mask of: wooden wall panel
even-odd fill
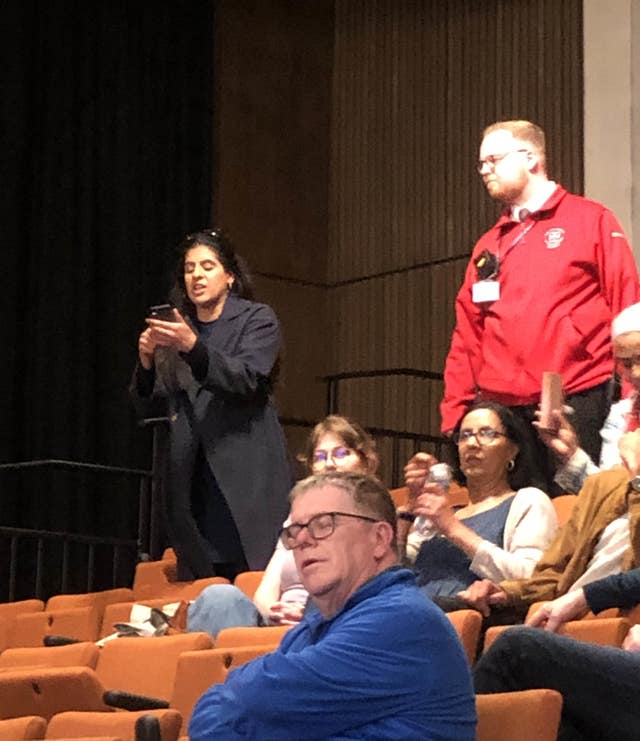
[[[547,131],[551,175],[573,191],[582,191],[582,0],[216,0],[217,149],[215,215],[239,241],[258,277],[260,295],[277,309],[285,331],[286,349],[279,406],[286,415],[316,417],[323,413],[324,389],[315,379],[324,373],[402,367],[441,371],[454,321],[454,301],[473,242],[495,220],[498,210],[486,194],[475,167],[482,128],[497,119],[518,117],[536,119]],[[339,407],[367,424],[423,432],[437,432],[442,383],[403,379],[350,381],[342,387]]]
[[[336,0],[331,139],[328,276],[329,290],[328,315],[333,334],[331,361],[332,372],[410,367],[441,372],[454,322],[454,302],[473,243],[497,217],[498,207],[491,202],[475,169],[482,128],[497,119],[529,117],[548,131],[550,174],[574,191],[582,189],[582,22],[580,1],[520,0]],[[440,383],[402,380],[354,380],[345,385],[339,401],[342,409],[375,425],[436,433],[439,427],[438,406],[442,390]]]

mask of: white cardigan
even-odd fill
[[[555,509],[549,497],[542,491],[534,487],[525,487],[516,493],[511,504],[505,525],[502,547],[483,539],[471,561],[470,569],[481,578],[485,578],[497,583],[506,579],[528,578],[542,554],[555,535],[558,527]],[[427,537],[412,529],[407,540],[407,559],[414,562],[422,543]]]

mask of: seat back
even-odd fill
[[[160,560],[162,561],[141,562],[136,565],[133,586],[134,599],[138,600],[148,597],[152,597],[159,592],[167,588],[168,585],[175,582],[177,578],[177,565],[175,561],[169,560]]]
[[[0,719],[31,715],[38,715],[48,720],[57,713],[69,710],[109,711],[102,699],[103,688],[96,675],[95,671],[89,667],[46,667],[34,669],[29,668],[0,672]]]
[[[482,616],[478,611],[470,609],[463,609],[446,613],[457,633],[463,646],[469,664],[473,666],[478,649],[479,637],[482,624]]]
[[[234,585],[244,593],[249,599],[253,599],[256,591],[261,582],[265,572],[263,571],[246,571],[238,574],[234,580]]]
[[[62,646],[50,647],[9,648],[0,654],[0,672],[25,667],[87,666],[92,668],[96,667],[100,650],[94,643],[84,642]]]
[[[54,716],[49,723],[46,739],[109,738],[119,738],[125,741],[133,741],[136,736],[136,724],[142,716],[151,716],[157,719],[160,727],[160,738],[164,741],[176,741],[182,724],[182,718],[176,710],[165,709],[134,712],[100,713],[96,712],[76,712],[72,711],[60,713]]]
[[[8,647],[35,647],[42,646],[44,637],[51,635],[61,635],[77,639],[81,641],[93,641],[97,640],[101,622],[101,611],[91,607],[79,607],[18,615],[13,622],[8,635]]]
[[[293,626],[285,625],[283,626],[247,627],[233,627],[224,629],[219,632],[215,640],[215,648],[233,648],[245,646],[278,645],[283,637]]]
[[[476,741],[521,741],[525,738],[529,741],[556,741],[562,708],[562,696],[558,691],[546,689],[531,690],[475,696],[478,716]]]
[[[209,649],[213,646],[210,636],[205,633],[185,633],[176,635],[148,638],[120,638],[108,642],[102,647],[96,670],[96,674],[106,690],[119,690],[154,697],[169,702],[172,693],[178,659],[183,652]]]
[[[46,604],[46,610],[48,611],[73,608],[78,607],[94,607],[102,612],[108,604],[133,600],[133,591],[128,588],[116,588],[114,589],[78,594],[62,594],[51,597]]]
[[[389,490],[389,492],[396,508],[406,505],[408,500],[409,490],[407,486],[403,486]]]
[[[165,603],[181,600],[194,600],[208,586],[215,584],[230,584],[229,580],[223,577],[210,577],[188,582],[169,581],[168,579],[149,582],[138,580],[138,567],[147,566],[151,564],[139,564],[136,568],[136,578],[133,589],[135,601],[143,601],[160,598],[164,599]],[[170,562],[154,562],[161,564],[161,570],[170,570],[175,566]]]
[[[17,616],[17,615],[43,611],[45,606],[43,601],[38,599],[31,599],[5,603],[0,603],[0,619],[11,619]]]
[[[468,504],[468,490],[455,482],[452,482],[449,488],[447,496],[448,501],[451,506],[463,506]],[[396,508],[406,505],[408,500],[409,492],[408,487],[405,486],[389,490]]]
[[[164,598],[158,598],[156,599],[145,599],[135,603],[131,601],[114,603],[106,606],[103,614],[102,623],[100,630],[100,637],[103,638],[112,634],[115,632],[114,627],[115,623],[125,623],[130,621],[131,614],[131,610],[134,604],[142,604],[149,607],[153,607],[161,609],[171,601]]]
[[[565,494],[554,497],[551,501],[555,509],[559,528],[560,527],[564,526],[569,519],[578,497],[572,494]]]
[[[598,618],[570,621],[560,626],[557,632],[561,635],[565,635],[574,639],[599,645],[615,647],[621,647],[624,640],[631,626],[630,621],[625,618]],[[485,653],[504,630],[518,626],[493,626],[486,631],[483,649]]]
[[[179,658],[175,677],[175,681],[170,704],[174,708],[179,711],[183,719],[182,734],[186,734],[191,714],[196,702],[212,685],[224,682],[230,670],[261,656],[271,652],[277,648],[276,644],[255,646],[247,646],[221,649],[217,648],[203,651],[185,652]]]
[[[0,741],[15,741],[31,739],[41,739],[45,738],[47,723],[45,719],[39,716],[27,716],[23,717],[3,720],[0,721]]]

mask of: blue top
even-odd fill
[[[232,671],[224,684],[211,687],[196,704],[189,727],[191,741],[207,739],[280,741],[401,739],[427,741],[471,741],[475,740],[476,712],[469,668],[458,637],[447,616],[417,589],[414,574],[396,566],[379,574],[362,586],[336,615],[326,621],[318,611],[307,613],[299,625],[286,634],[278,650]]]
[[[463,551],[443,536],[436,536],[422,542],[414,564],[414,569],[418,575],[418,583],[426,594],[431,597],[440,596],[454,596],[481,577],[470,570],[471,558]],[[466,526],[486,540],[497,545],[503,544],[505,525],[514,496],[512,496],[492,508],[461,520]]]
[[[627,572],[611,575],[598,580],[584,586],[585,596],[590,609],[596,614],[610,607],[627,608],[640,604],[640,568],[636,568]]]

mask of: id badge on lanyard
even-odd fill
[[[487,303],[499,300],[500,296],[500,284],[497,279],[500,268],[500,256],[485,250],[477,259],[475,263],[478,280],[472,286],[472,301],[475,303]],[[530,229],[535,225],[534,221],[523,229],[510,244],[502,257],[502,259],[522,240]]]
[[[496,280],[482,280],[473,284],[472,289],[472,301],[475,303],[483,303],[497,301],[500,297],[500,283]]]

